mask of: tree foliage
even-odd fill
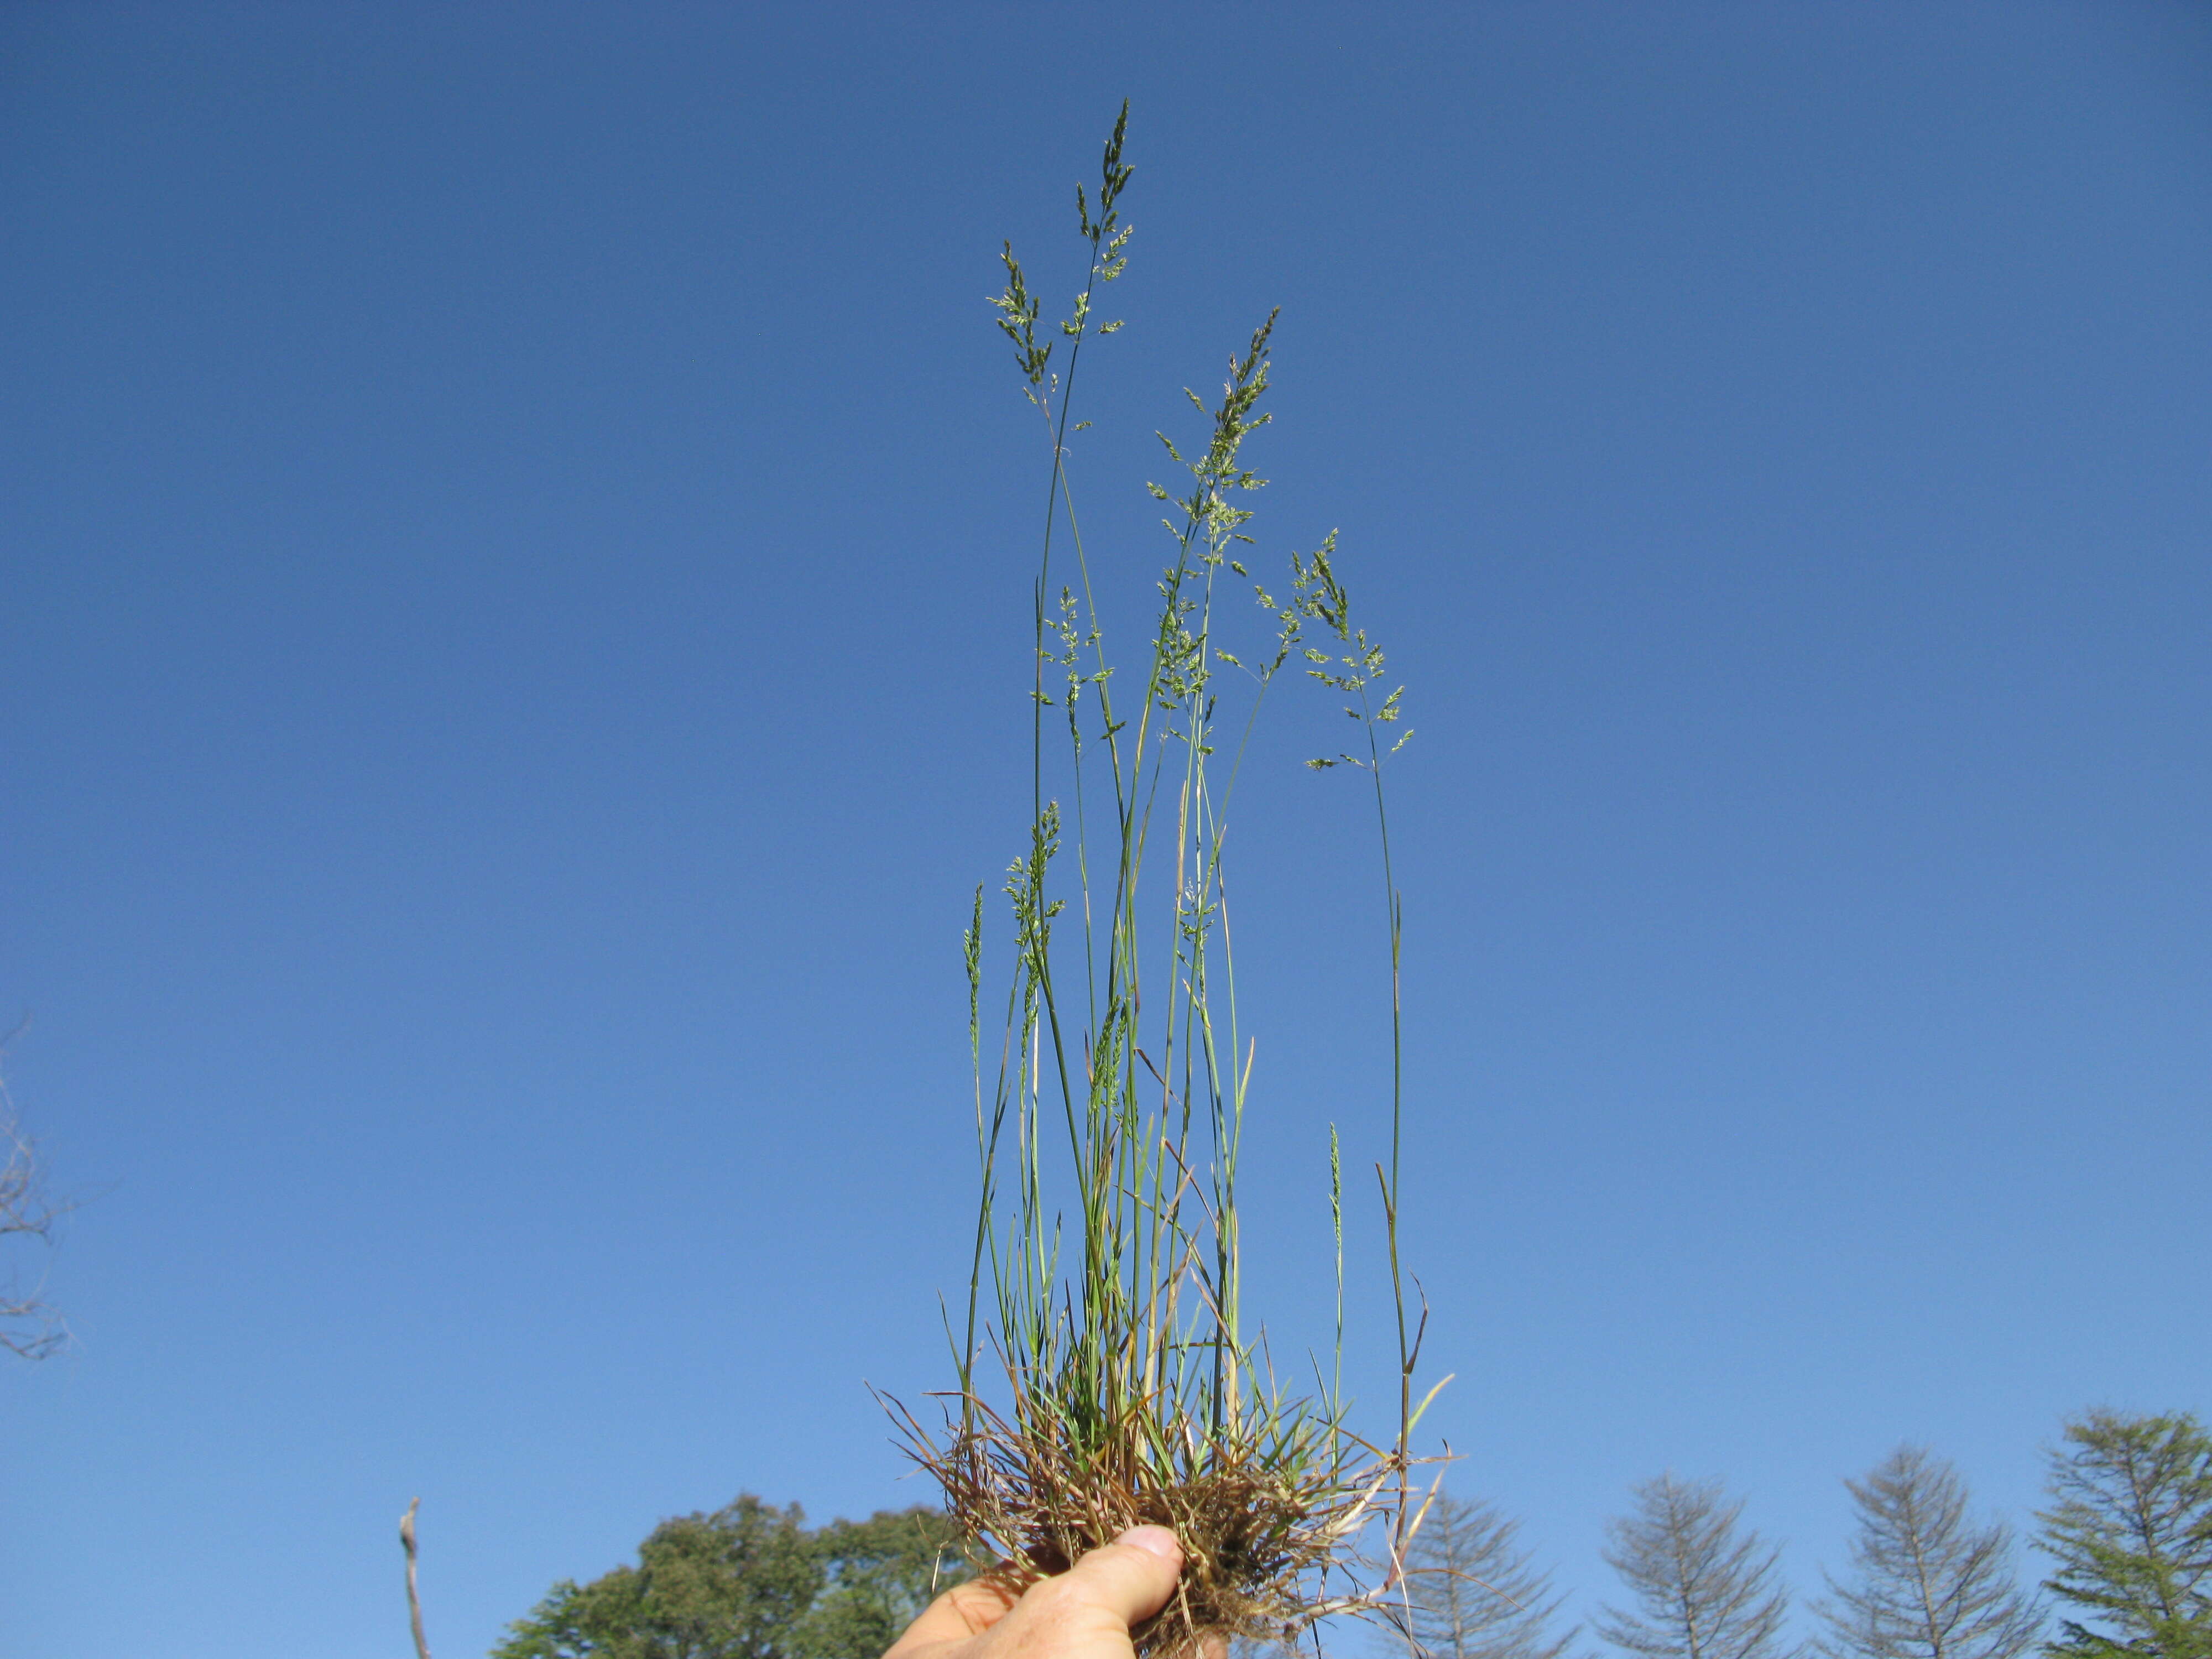
[[[2043,1528],[2037,1544],[2059,1564],[2045,1587],[2106,1629],[2068,1619],[2048,1651],[2064,1659],[2212,1659],[2212,1435],[2191,1414],[2130,1416],[2100,1408],[2066,1426],[2063,1445],[2050,1454],[2048,1492],[2052,1506],[2039,1515]]]
[[[956,1527],[937,1510],[919,1508],[880,1511],[864,1522],[835,1521],[816,1535],[817,1551],[824,1570],[824,1587],[800,1624],[795,1651],[799,1659],[875,1659],[887,1650],[937,1592],[966,1576]]]
[[[586,1584],[559,1582],[530,1614],[514,1624],[491,1659],[877,1659],[938,1588],[961,1578],[955,1535],[940,1514],[924,1509],[880,1512],[864,1522],[837,1521],[811,1533],[797,1504],[780,1510],[746,1493],[723,1510],[664,1520],[641,1545],[637,1565],[618,1567]]]
[[[1418,1648],[1439,1659],[1561,1659],[1575,1639],[1577,1628],[1554,1635],[1552,1623],[1564,1599],[1552,1593],[1550,1574],[1534,1567],[1517,1540],[1518,1524],[1486,1502],[1439,1496],[1430,1508],[1409,1552],[1407,1586],[1411,1604],[1411,1633]]]
[[[1736,1530],[1742,1503],[1728,1498],[1720,1482],[1682,1481],[1670,1473],[1633,1487],[1634,1511],[1609,1523],[1607,1557],[1637,1599],[1638,1612],[1606,1607],[1596,1629],[1605,1639],[1644,1659],[1795,1659],[1782,1636],[1789,1595],[1776,1573],[1779,1551],[1766,1548],[1755,1532]]]
[[[1858,1527],[1850,1546],[1850,1578],[1843,1583],[1830,1578],[1832,1599],[1817,1608],[1828,1630],[1818,1646],[1831,1659],[2015,1659],[2035,1644],[2043,1622],[2032,1596],[2019,1586],[2012,1571],[2010,1530],[1998,1522],[1978,1528],[1970,1522],[1966,1489],[1954,1467],[1922,1447],[1902,1445],[1861,1480],[1844,1482],[1857,1510]]]

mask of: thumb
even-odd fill
[[[1174,1592],[1183,1559],[1182,1551],[1173,1533],[1164,1527],[1147,1525],[1131,1528],[1109,1543],[1087,1553],[1063,1578],[1061,1594],[1069,1600],[1110,1613],[1128,1626],[1160,1612]]]

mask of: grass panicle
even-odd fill
[[[1177,1598],[1136,1635],[1139,1655],[1186,1656],[1214,1638],[1291,1638],[1328,1613],[1402,1613],[1406,1555],[1426,1500],[1416,1482],[1414,1377],[1426,1312],[1409,1312],[1397,1238],[1402,1096],[1398,987],[1402,914],[1389,863],[1384,764],[1402,744],[1401,690],[1382,690],[1383,653],[1356,623],[1336,568],[1334,532],[1271,589],[1251,573],[1249,439],[1267,424],[1273,314],[1231,358],[1218,398],[1187,394],[1204,422],[1198,442],[1159,441],[1188,482],[1150,487],[1170,538],[1139,684],[1110,665],[1067,471],[1071,402],[1085,344],[1121,326],[1097,319],[1101,295],[1127,266],[1126,103],[1106,145],[1096,196],[1078,190],[1079,229],[1090,257],[1082,290],[1055,331],[1009,244],[997,318],[1042,425],[1050,463],[1035,613],[1032,812],[1025,851],[1006,872],[1013,961],[996,1055],[984,1050],[986,896],[979,886],[963,940],[981,1190],[964,1327],[949,1331],[958,1377],[939,1428],[890,1401],[908,1451],[942,1483],[950,1512],[1012,1589],[1053,1572],[1136,1523],[1172,1527],[1188,1555]],[[1339,1135],[1330,1127],[1330,1196],[1337,1273],[1334,1363],[1309,1393],[1284,1385],[1243,1312],[1238,1170],[1257,1046],[1238,1016],[1224,846],[1237,772],[1262,703],[1290,665],[1343,696],[1364,741],[1313,764],[1370,772],[1381,832],[1393,1018],[1389,1159],[1377,1164],[1401,1377],[1395,1434],[1377,1445],[1351,1432],[1343,1392],[1344,1196]]]

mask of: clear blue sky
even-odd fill
[[[11,1659],[368,1659],[404,1650],[395,1519],[421,1493],[433,1647],[476,1655],[557,1577],[604,1571],[658,1519],[753,1491],[823,1517],[915,1499],[862,1379],[910,1395],[945,1382],[933,1297],[961,1284],[969,1194],[958,927],[1023,833],[1027,586],[1040,456],[985,301],[1007,234],[1056,296],[1078,269],[1071,198],[1121,96],[1132,99],[1133,256],[1078,476],[1126,592],[1149,580],[1151,439],[1269,305],[1284,306],[1258,531],[1267,559],[1341,526],[1346,572],[1407,683],[1418,733],[1400,774],[1412,1072],[1409,1248],[1434,1301],[1438,1425],[1584,1605],[1606,1589],[1599,1531],[1632,1481],[1668,1467],[1735,1483],[1806,1587],[1839,1557],[1846,1476],[1911,1436],[1956,1458],[1990,1505],[2020,1518],[2061,1416],[2090,1403],[2205,1409],[2212,1364],[2212,12],[2192,3],[756,7],[8,5],[0,21],[0,1020],[31,1012],[8,1083],[78,1211],[47,1271],[78,1344],[42,1368],[0,1367],[0,1651]],[[1375,920],[1355,802],[1294,766],[1321,714],[1288,714],[1249,787],[1244,935],[1267,1118],[1253,1170],[1254,1299],[1285,1347],[1322,1334],[1321,1124],[1375,1133]]]

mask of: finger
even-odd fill
[[[1143,1526],[1127,1530],[1112,1542],[1089,1552],[1066,1574],[1052,1583],[1052,1602],[1060,1608],[1109,1613],[1127,1628],[1159,1612],[1173,1593],[1184,1557],[1174,1534],[1164,1527]]]
[[[916,1650],[932,1644],[970,1639],[1000,1621],[1013,1604],[1013,1597],[996,1579],[980,1579],[959,1584],[937,1596],[893,1645],[884,1659],[910,1659]]]

